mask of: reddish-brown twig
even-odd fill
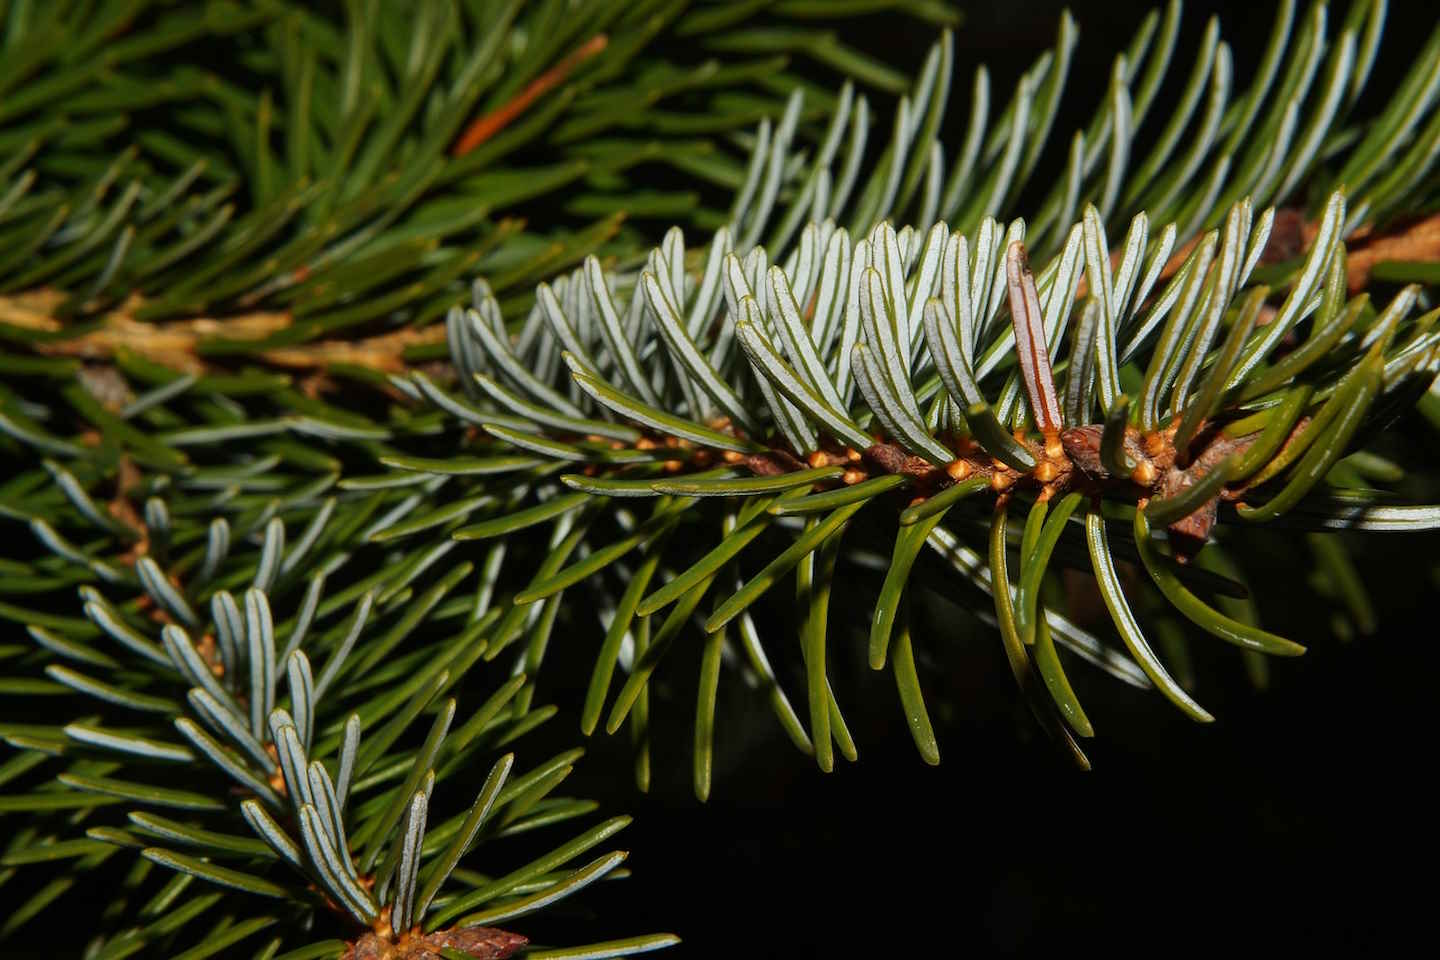
[[[514,97],[499,107],[472,122],[466,129],[452,149],[452,156],[460,157],[472,151],[491,138],[527,109],[535,100],[561,83],[583,62],[604,50],[608,43],[606,34],[598,34],[532,81]]]

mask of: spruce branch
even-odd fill
[[[656,684],[687,644],[701,648],[692,716],[695,793],[712,791],[719,688],[738,674],[821,770],[859,754],[839,701],[855,692],[832,665],[849,656],[886,670],[923,761],[942,756],[926,703],[945,682],[928,664],[938,605],[958,602],[996,629],[1014,679],[1039,725],[1081,766],[1092,685],[1067,673],[1074,657],[1205,722],[1187,636],[1199,631],[1239,649],[1253,678],[1303,647],[1261,626],[1248,537],[1258,525],[1301,531],[1316,594],[1342,633],[1373,629],[1377,616],[1342,534],[1426,531],[1440,522],[1433,481],[1393,450],[1412,409],[1440,424],[1434,384],[1440,349],[1431,300],[1440,31],[1373,119],[1353,113],[1380,49],[1385,4],[1360,0],[1342,21],[1286,1],[1244,90],[1217,21],[1182,40],[1177,2],[1141,22],[1088,117],[1064,99],[1079,28],[1070,16],[1001,108],[984,67],[960,85],[948,31],[907,77],[797,23],[811,8],[594,4],[590,18],[554,5],[348,4],[345,21],[270,0],[120,17],[130,4],[102,3],[85,31],[52,34],[66,3],[12,29],[35,45],[1,69],[0,258],[0,408],[0,514],[21,536],[0,563],[0,619],[25,626],[29,640],[7,646],[6,700],[62,704],[63,724],[7,717],[0,812],[25,821],[3,847],[4,868],[36,872],[35,891],[4,924],[10,934],[105,862],[136,862],[101,918],[99,954],[221,950],[265,930],[274,951],[327,925],[345,938],[298,948],[301,956],[507,955],[520,940],[486,931],[622,870],[620,852],[570,866],[622,825],[616,818],[498,879],[459,865],[473,844],[587,816],[595,805],[555,795],[578,750],[514,775],[506,750],[557,712],[534,704],[558,659],[591,665],[581,731],[630,729],[639,786],[650,783],[649,723],[677,707]],[[197,35],[229,53],[249,84],[189,61],[181,43]],[[851,78],[834,95],[780,71],[799,54]],[[617,956],[670,945],[662,935],[527,954]],[[216,884],[259,906],[200,935],[185,924],[220,911]],[[466,769],[489,771],[471,808],[438,818]],[[653,190],[640,163],[655,161],[695,179],[695,191]],[[725,58],[681,66],[659,40],[689,36]],[[954,145],[938,135],[962,90],[968,126]],[[634,221],[647,214],[681,221],[655,247]],[[1032,180],[1048,155],[1065,162],[1047,192]],[[109,120],[143,85],[153,109]],[[1186,74],[1173,105],[1156,98],[1175,68]],[[871,608],[864,623],[839,616],[857,596]],[[800,656],[777,641],[795,623]],[[509,680],[481,679],[503,657]]]
[[[607,280],[595,262],[554,284],[559,296],[542,295],[528,322],[530,355],[498,336],[498,306],[483,287],[474,308],[449,315],[455,364],[483,390],[441,402],[513,449],[556,463],[559,483],[577,492],[454,533],[459,540],[497,535],[645,497],[658,498],[648,520],[568,569],[542,573],[515,597],[523,605],[602,572],[708,502],[719,503],[729,533],[691,566],[661,557],[675,578],[632,607],[642,617],[667,613],[661,639],[635,667],[606,724],[613,732],[723,564],[732,562],[780,516],[824,516],[792,533],[793,541],[702,622],[706,633],[722,629],[822,545],[836,543],[863,505],[901,502],[900,532],[871,637],[871,665],[882,668],[910,565],[923,542],[950,551],[933,530],[966,499],[987,488],[1002,505],[1017,497],[1033,501],[1039,523],[1049,502],[1089,500],[1089,550],[1118,631],[1148,679],[1199,720],[1210,717],[1165,671],[1135,621],[1116,576],[1101,501],[1135,516],[1135,548],[1164,596],[1201,629],[1249,650],[1293,656],[1304,648],[1213,609],[1182,582],[1199,569],[1184,563],[1209,541],[1223,502],[1245,520],[1279,518],[1298,506],[1325,511],[1312,493],[1348,445],[1383,386],[1398,393],[1434,378],[1433,314],[1413,317],[1416,289],[1406,288],[1358,334],[1344,334],[1367,308],[1364,296],[1345,303],[1344,196],[1335,194],[1315,241],[1269,323],[1257,325],[1269,288],[1240,297],[1267,244],[1273,210],[1255,218],[1248,200],[1234,206],[1162,290],[1171,229],[1162,230],[1153,251],[1139,216],[1125,264],[1153,263],[1140,290],[1110,274],[1104,230],[1093,207],[1037,281],[1026,260],[1021,222],[1002,254],[999,225],[987,220],[970,239],[936,224],[926,236],[882,224],[857,241],[831,222],[807,226],[785,268],[765,269],[766,251],[723,255],[724,298],[705,277],[678,280],[670,266],[687,260],[677,231],[651,254],[641,275]],[[971,581],[1016,611],[996,614],[1033,644],[1041,631],[1084,649],[1095,641],[1063,617],[1038,626],[1034,595],[1067,524],[1049,526],[1043,552],[1022,545],[1021,602],[1012,604],[977,565]],[[1086,381],[1066,386],[1078,398],[1062,413],[1053,369],[1078,369],[1079,358],[1063,353],[1083,262],[1099,322],[1086,350]],[[545,383],[544,343],[551,332],[581,394],[578,409]],[[1090,728],[1053,654],[1039,657],[1055,705],[1086,734]],[[612,381],[625,354],[668,357],[625,389]],[[1293,349],[1277,364],[1271,352],[1303,320],[1325,350]],[[1174,558],[1161,558],[1148,544],[1152,525],[1166,527]],[[642,322],[605,335],[601,317],[635,311]],[[1135,407],[1121,390],[1121,366],[1142,378]],[[645,432],[639,441],[615,432],[602,419],[609,413]],[[713,263],[731,235],[723,229],[702,262]],[[403,469],[444,470],[443,464],[390,460]],[[545,413],[561,403],[591,420]],[[482,406],[499,399],[507,426]],[[631,305],[611,302],[628,285]],[[998,401],[981,383],[1000,385]],[[609,673],[608,651],[596,677]]]
[[[1182,562],[1209,539],[1223,501],[1243,517],[1337,517],[1311,495],[1379,394],[1411,393],[1434,369],[1433,316],[1410,317],[1415,292],[1406,290],[1372,321],[1363,300],[1344,304],[1343,237],[1374,229],[1337,192],[1320,212],[1294,271],[1274,276],[1284,301],[1270,308],[1263,288],[1239,305],[1253,271],[1288,269],[1269,248],[1277,216],[1244,199],[1220,210],[1188,157],[1174,173],[1191,199],[1172,224],[1142,211],[1131,218],[1123,244],[1112,248],[1105,227],[1128,163],[1127,145],[1174,45],[1174,6],[1163,21],[1148,20],[1114,73],[1111,93],[1085,132],[1077,175],[1041,209],[1038,234],[1053,250],[1036,278],[1025,262],[1037,228],[981,215],[1013,193],[1014,156],[1038,154],[1055,118],[1031,114],[1036,89],[1057,96],[1075,25],[1063,19],[1058,48],[1028,72],[1003,120],[988,133],[983,99],[968,139],[997,167],[971,200],[902,197],[902,165],[913,149],[945,106],[950,40],[943,36],[898,111],[891,144],[863,185],[852,171],[863,147],[865,101],[843,90],[809,171],[790,162],[804,100],[793,95],[777,127],[762,123],[730,219],[693,266],[677,229],[632,272],[607,273],[597,259],[540,287],[524,321],[512,331],[492,283],[477,283],[471,311],[450,310],[444,331],[460,394],[418,373],[387,380],[393,393],[467,425],[477,455],[454,463],[379,453],[394,473],[341,481],[342,489],[397,491],[394,510],[358,531],[372,542],[401,541],[449,525],[458,541],[497,538],[553,522],[548,560],[497,620],[491,658],[539,625],[524,660],[537,668],[555,618],[526,612],[652,548],[714,498],[763,498],[726,521],[735,529],[698,567],[676,569],[678,587],[634,602],[641,621],[671,601],[693,611],[717,569],[763,533],[787,530],[790,515],[832,511],[707,619],[711,631],[728,623],[817,548],[833,549],[851,514],[877,496],[907,497],[900,526],[929,525],[927,544],[947,554],[942,518],[984,485],[1003,501],[1017,495],[1043,503],[1075,493],[1140,509],[1167,531]],[[290,393],[299,415],[169,431],[150,456],[251,437],[306,436],[386,444],[436,429],[436,419],[381,424]],[[1331,85],[1313,92],[1298,65],[1282,80],[1287,113],[1266,100],[1291,22],[1285,6],[1264,67],[1224,127],[1237,146],[1248,126],[1296,125],[1299,105],[1314,106],[1308,145],[1342,115]],[[1312,149],[1284,157],[1281,137],[1249,175],[1264,194],[1317,177]],[[1416,114],[1382,116],[1347,161],[1397,153],[1432,99],[1426,93]],[[846,212],[860,221],[893,209],[915,209],[924,226],[851,232],[829,219],[798,229],[807,212]],[[671,613],[609,725],[617,726],[685,621]],[[1100,642],[1052,610],[1046,621],[1061,642],[1095,657]],[[1120,600],[1111,598],[1119,632],[1142,663],[1154,664]],[[1296,53],[1317,61],[1325,22],[1318,14],[1303,22]],[[1213,28],[1202,42],[1200,77],[1228,63]],[[1060,233],[1048,222],[1082,195],[1094,196],[1079,223]],[[607,512],[606,503],[660,496],[649,519]],[[9,431],[59,450],[68,442],[14,417]],[[1313,341],[1272,364],[1273,351],[1309,321]],[[477,492],[440,506],[431,498],[451,480]],[[1142,167],[1146,177],[1170,177],[1166,147]],[[1032,641],[1039,631],[1026,596],[1016,623]],[[1334,55],[1343,66],[1356,56],[1351,23]],[[622,538],[589,546],[589,536],[616,523]],[[1110,542],[1091,537],[1094,563],[1104,566]],[[1068,326],[1079,297],[1088,298],[1072,340]],[[971,583],[989,593],[992,580],[972,564]],[[253,531],[271,518],[262,505],[246,518]],[[439,549],[416,555],[417,572],[443,555]],[[1429,90],[1421,63],[1406,84]],[[958,213],[968,233],[932,217]],[[870,642],[883,666],[887,633]],[[854,130],[847,158],[838,149],[845,128]],[[1052,692],[1066,688],[1047,657]],[[779,247],[747,246],[769,231]],[[782,213],[786,181],[800,189]],[[334,478],[301,487],[310,498]],[[602,590],[604,610],[625,606]],[[1055,374],[1067,377],[1063,411]],[[1154,54],[1143,76],[1133,65]],[[386,597],[411,590],[403,579]],[[903,596],[903,576],[887,592]]]
[[[167,573],[154,558],[169,535],[170,510],[157,498],[147,510],[147,552],[134,563],[142,594],[122,603],[84,585],[84,621],[55,618],[29,625],[47,680],[84,698],[102,713],[62,725],[5,724],[7,741],[63,764],[52,782],[25,775],[0,801],[0,812],[39,814],[72,797],[82,809],[120,803],[136,807],[117,825],[55,822],[17,834],[4,853],[5,866],[52,864],[132,848],[151,863],[245,894],[284,901],[289,944],[322,912],[351,931],[346,957],[430,957],[449,949],[474,957],[506,957],[527,946],[526,937],[481,925],[531,913],[615,871],[625,856],[616,852],[576,871],[562,867],[630,822],[623,816],[606,821],[527,866],[456,892],[451,878],[462,857],[483,842],[585,816],[595,805],[553,795],[578,754],[564,754],[525,773],[514,771],[514,753],[499,756],[470,810],[445,819],[431,814],[434,788],[545,720],[515,699],[519,684],[506,684],[458,724],[456,691],[486,647],[478,635],[487,623],[467,601],[438,612],[435,606],[472,570],[468,563],[413,601],[375,588],[374,578],[335,592],[349,555],[328,539],[349,511],[331,498],[292,499],[285,510],[310,519],[298,537],[286,538],[284,520],[272,515],[253,536],[232,538],[226,518],[214,518],[199,567],[192,551]],[[110,930],[108,949],[132,951],[174,942],[154,929]],[[615,957],[665,946],[675,938],[657,935],[599,946]],[[304,587],[292,617],[277,621],[270,594],[291,595]],[[215,907],[216,898],[205,894],[163,908],[195,915]],[[405,745],[407,728],[432,712],[428,734],[417,750]],[[429,617],[460,622],[437,635],[410,636]],[[300,564],[313,549],[330,554],[308,578]],[[30,905],[37,911],[52,894],[48,887]],[[184,789],[163,785],[183,772]],[[407,635],[412,649],[389,653]],[[71,477],[73,496],[87,497]]]

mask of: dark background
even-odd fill
[[[1254,544],[1272,584],[1261,598],[1266,624],[1310,645],[1306,658],[1274,664],[1270,690],[1253,690],[1233,649],[1204,637],[1191,640],[1201,675],[1197,696],[1219,719],[1208,728],[1191,723],[1165,702],[1077,666],[1070,672],[1097,730],[1090,774],[1071,771],[1041,737],[1019,702],[994,633],[935,621],[916,636],[917,647],[963,646],[964,656],[920,665],[943,756],[938,769],[923,765],[910,741],[888,672],[853,677],[864,689],[839,694],[859,743],[860,762],[823,776],[787,743],[758,697],[725,703],[736,674],[723,671],[715,788],[703,807],[689,788],[693,663],[667,668],[674,699],[656,704],[655,783],[649,796],[638,796],[629,775],[627,737],[594,738],[574,789],[637,815],[622,838],[636,876],[593,892],[588,902],[605,921],[576,918],[576,932],[592,936],[664,929],[684,936],[683,955],[698,957],[978,956],[1060,949],[1156,950],[1168,954],[1205,950],[1354,951],[1407,943],[1430,927],[1435,818],[1428,780],[1440,660],[1430,609],[1436,586],[1429,569],[1440,539],[1429,534],[1361,543],[1361,567],[1383,616],[1379,633],[1343,644],[1329,636],[1326,613],[1298,577],[1300,535],[1274,535]],[[1061,3],[1013,1],[970,5],[958,33],[947,142],[962,136],[970,74],[980,61],[992,69],[992,109],[1001,109],[1020,71],[1054,41]],[[1082,33],[1054,142],[1088,119],[1116,54],[1130,39],[1150,2],[1072,3]],[[1247,82],[1269,35],[1273,4],[1191,2],[1171,73],[1182,82],[1207,16],[1217,13],[1236,58],[1236,89]],[[1432,3],[1392,3],[1384,46],[1361,109],[1381,108],[1435,23]],[[864,49],[906,52],[917,69],[934,35],[896,17],[875,17],[849,34]],[[1434,434],[1418,419],[1400,424],[1405,441],[1436,455]],[[553,703],[578,703],[584,689],[550,691]],[[788,688],[802,711],[803,689],[792,675]],[[1042,195],[1051,182],[1042,168],[1032,180]],[[1350,5],[1331,7],[1332,33]],[[1154,115],[1164,118],[1166,90]]]

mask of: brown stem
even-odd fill
[[[1440,262],[1440,211],[1423,219],[1391,232],[1366,238],[1357,246],[1352,246],[1346,254],[1347,283],[1350,293],[1355,294],[1369,285],[1371,269],[1379,262],[1392,260],[1430,262]]]
[[[426,934],[417,928],[396,937],[389,935],[387,910],[383,932],[373,931],[365,934],[350,945],[350,949],[343,955],[343,960],[442,960],[442,950],[447,949],[467,954],[475,960],[504,960],[528,945],[528,937],[491,927],[475,927],[457,928]],[[377,920],[377,930],[382,925]]]
[[[494,136],[526,110],[535,100],[564,81],[580,64],[604,50],[608,43],[606,34],[598,34],[527,85],[519,94],[493,111],[475,120],[464,132],[452,149],[452,156],[460,157],[472,151]]]
[[[200,347],[208,340],[221,336],[229,340],[261,342],[293,325],[290,313],[258,311],[218,318],[200,317],[153,323],[136,320],[133,315],[146,302],[137,294],[102,317],[96,328],[76,336],[37,341],[33,348],[40,354],[107,362],[123,349],[180,372],[202,374],[212,368],[200,355]],[[255,356],[272,366],[297,371],[316,372],[341,363],[389,373],[403,373],[409,368],[403,356],[408,348],[444,343],[444,326],[436,324],[418,329],[407,328],[361,339],[332,339],[279,348],[257,350]],[[0,322],[39,333],[58,334],[64,329],[52,312],[65,295],[57,291],[41,290],[0,298]]]

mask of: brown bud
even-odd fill
[[[899,473],[903,471],[907,460],[907,455],[899,448],[890,444],[878,443],[865,451],[869,459],[887,473]]]

